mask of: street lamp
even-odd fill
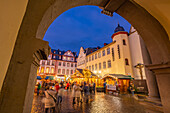
[[[139,69],[139,72],[141,76],[141,80],[143,80],[142,68],[144,67],[144,64],[139,63],[133,67],[135,67],[135,68]]]

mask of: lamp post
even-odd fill
[[[135,68],[139,69],[139,72],[141,76],[141,80],[143,80],[142,68],[144,67],[144,64],[139,63],[133,67],[135,67]]]

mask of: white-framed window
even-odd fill
[[[110,48],[107,48],[107,55],[110,54]]]
[[[92,65],[92,71],[94,71],[94,65]]]
[[[111,60],[108,60],[108,68],[111,68]]]
[[[99,70],[101,70],[101,63],[99,63]]]
[[[61,62],[59,62],[58,65],[61,66]]]
[[[91,55],[89,58],[89,61],[91,61]]]
[[[105,50],[102,51],[102,56],[105,56]]]
[[[95,70],[97,70],[97,64],[95,64]]]
[[[106,62],[104,60],[103,65],[103,69],[106,69]]]
[[[97,52],[95,55],[95,59],[97,59]]]
[[[98,53],[98,58],[101,58],[101,52]]]
[[[94,55],[92,55],[92,60],[94,60]]]

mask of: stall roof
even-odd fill
[[[78,71],[81,75],[77,76],[73,75],[72,78],[76,78],[76,77],[83,78],[84,77],[83,69],[80,69],[78,68],[75,70]],[[92,77],[93,76],[93,77],[96,76],[97,77],[93,72],[91,72],[90,70],[87,70],[90,71]],[[81,75],[83,75],[81,76]],[[76,73],[76,72],[75,73]]]
[[[46,79],[47,80],[48,79],[53,80],[54,78],[54,76],[46,76],[45,80]],[[42,79],[41,76],[37,76],[37,79],[40,80]]]
[[[129,75],[117,74],[107,74],[102,77],[104,78],[109,77],[121,79],[135,79]]]

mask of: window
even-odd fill
[[[71,63],[71,67],[73,67],[73,63]]]
[[[111,68],[111,60],[108,60],[108,68]]]
[[[58,69],[58,74],[62,73],[61,72],[61,69]]]
[[[92,55],[92,60],[94,60],[94,55]]]
[[[92,71],[94,71],[94,65],[92,65]]]
[[[63,60],[66,60],[66,57],[63,57]]]
[[[88,69],[88,66],[86,66],[86,69]]]
[[[59,56],[59,59],[61,59],[61,56]]]
[[[126,57],[125,61],[125,65],[129,65],[128,59]]]
[[[65,62],[63,62],[63,66],[65,66]]]
[[[95,70],[97,70],[97,64],[95,64]]]
[[[89,61],[91,61],[91,55],[89,58]]]
[[[47,65],[50,65],[50,60],[47,60]]]
[[[89,66],[89,70],[91,71],[91,66]]]
[[[45,65],[45,61],[42,61],[42,65]]]
[[[41,73],[44,73],[44,67],[41,67]]]
[[[119,60],[121,58],[120,53],[120,49],[118,44],[117,46],[118,54]]]
[[[53,52],[56,53],[56,51]]]
[[[95,55],[95,59],[97,59],[97,52]]]
[[[73,74],[73,70],[71,70],[71,74]]]
[[[88,58],[86,58],[86,62],[88,62]]]
[[[62,74],[65,74],[65,69],[63,69],[62,72]]]
[[[101,63],[99,63],[99,70],[101,70]]]
[[[49,73],[49,68],[47,66],[46,71],[46,73]]]
[[[75,64],[75,67],[77,67],[77,64]]]
[[[61,52],[58,53],[61,54]]]
[[[123,41],[123,45],[126,45],[126,42],[124,38]]]
[[[106,69],[106,62],[103,62],[103,69]]]
[[[102,56],[105,56],[105,50],[102,51]]]
[[[54,68],[51,68],[51,73],[54,73]]]
[[[55,65],[55,61],[52,61],[52,65],[54,66]]]
[[[107,48],[107,55],[110,54],[110,48]]]
[[[114,61],[115,60],[114,53],[114,48],[112,48],[112,60]]]
[[[56,58],[55,54],[53,57],[54,58]]]
[[[98,53],[98,58],[102,57],[101,56],[101,52]]]
[[[61,66],[61,62],[59,62],[59,66]]]
[[[67,67],[71,66],[70,65],[70,63],[67,63]]]
[[[69,69],[67,69],[67,75],[69,75]]]

